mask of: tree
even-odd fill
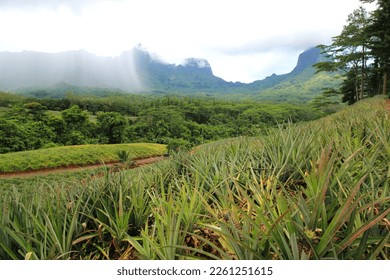
[[[335,88],[324,88],[322,94],[314,98],[311,104],[313,107],[321,110],[327,114],[329,114],[334,113],[338,111],[338,107],[340,104],[340,96],[341,92],[338,90],[333,89]]]
[[[75,105],[61,112],[61,115],[65,123],[65,131],[64,138],[61,142],[65,143],[68,145],[84,144],[88,142],[88,139],[91,133],[91,127],[90,129],[91,124],[89,120],[88,112],[79,108],[79,106]]]
[[[348,16],[347,25],[345,25],[340,35],[333,37],[333,42],[331,45],[327,46],[322,45],[323,52],[327,54],[329,60],[315,64],[314,66],[320,71],[343,71],[348,78],[344,80],[350,87],[351,77],[354,82],[354,86],[353,103],[363,98],[365,94],[365,88],[366,64],[368,56],[367,53],[368,38],[366,30],[369,23],[369,17],[367,11],[362,7],[361,7]],[[351,91],[348,91],[348,95],[350,95]]]
[[[356,84],[354,71],[351,71],[347,73],[343,82],[340,89],[340,93],[343,95],[342,100],[343,103],[348,103],[346,104],[350,105],[354,104],[357,101],[356,96]]]
[[[87,111],[80,109],[78,105],[74,105],[74,106],[61,112],[62,117],[68,129],[72,129],[81,130],[87,126],[88,119],[88,115]]]
[[[378,64],[378,68],[377,68],[382,75],[382,93],[390,95],[388,88],[388,84],[390,67],[390,0],[377,0],[377,8],[372,14],[370,23],[368,27],[367,26],[367,31],[369,38],[368,44],[371,49],[371,53],[374,58]],[[376,2],[371,0],[364,0],[361,2]]]
[[[106,142],[110,144],[123,143],[125,139],[125,131],[128,124],[127,119],[119,113],[115,112],[108,112],[104,113],[99,113],[97,116],[97,123],[98,133],[105,139],[101,142]]]
[[[26,135],[28,139],[27,143],[28,143],[27,149],[30,150],[38,149],[43,147],[44,146],[49,143],[53,143],[54,140],[55,142],[55,133],[46,125],[41,121],[37,121],[39,122],[27,122],[24,126],[26,130]]]
[[[13,120],[4,120],[0,119],[0,154],[5,153],[19,151],[26,150],[28,145],[28,138],[27,133],[25,129],[22,125],[18,124]]]
[[[188,122],[184,121],[183,115],[180,111],[179,107],[171,106],[165,106],[164,109],[150,108],[143,111],[138,117],[135,124],[129,128],[129,138],[133,139],[140,138],[145,138],[149,141],[161,143],[165,143],[171,138],[178,138],[189,139],[191,136],[191,132],[188,128]]]
[[[65,144],[66,143],[64,135],[66,134],[66,126],[65,122],[61,116],[57,115],[48,115],[48,116],[45,121],[46,125],[54,132],[54,142],[59,143]]]
[[[26,103],[24,106],[28,115],[30,116],[33,121],[44,121],[46,117],[46,112],[47,108],[40,103],[38,102],[28,102],[30,103]]]
[[[84,134],[83,134],[79,131],[73,129],[67,133],[67,135],[65,139],[66,140],[65,145],[82,145],[87,143],[87,140]]]

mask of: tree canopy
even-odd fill
[[[328,56],[328,60],[315,65],[318,71],[340,72],[343,76],[343,82],[340,88],[334,91],[343,95],[342,101],[351,104],[368,96],[372,96],[378,94],[389,94],[388,85],[388,73],[390,66],[390,1],[386,0],[363,0],[360,2],[367,3],[377,2],[377,9],[370,13],[364,8],[360,7],[354,11],[348,16],[347,23],[340,34],[332,38],[332,44],[328,45],[321,45],[323,52]]]
[[[286,104],[268,104],[257,102],[230,102],[207,98],[164,97],[151,99],[125,95],[121,97],[101,98],[71,97],[64,99],[21,99],[14,103],[11,95],[8,104],[5,99],[2,106],[0,106],[0,153],[37,149],[59,145],[99,144],[110,144],[136,142],[149,142],[167,144],[175,151],[179,146],[188,147],[224,138],[240,136],[250,136],[266,132],[271,127],[287,121],[297,122],[315,119],[323,115],[322,111],[309,106],[301,106]]]

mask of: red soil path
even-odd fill
[[[119,163],[117,162],[111,162],[113,163],[99,164],[94,164],[86,166],[71,166],[61,167],[50,169],[35,170],[22,172],[15,172],[3,174],[0,174],[0,179],[16,178],[25,177],[30,177],[44,175],[55,174],[69,172],[75,172],[87,170],[91,170],[99,168],[104,166],[109,167],[113,167]],[[153,163],[166,159],[166,156],[156,156],[152,157],[137,159],[134,160],[134,165],[131,166],[131,168],[136,168],[141,166]]]

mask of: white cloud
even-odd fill
[[[24,49],[51,52],[82,48],[101,55],[115,56],[139,43],[161,56],[164,60],[178,64],[188,57],[204,58],[209,61],[215,74],[229,80],[251,81],[279,71],[288,71],[293,68],[299,53],[312,46],[322,43],[330,43],[330,38],[340,32],[349,14],[360,4],[358,0],[294,0],[275,0],[271,1],[259,0],[190,0],[186,1],[174,0],[55,0],[0,0],[0,50],[19,51]]]
[[[26,9],[30,11],[40,9],[56,9],[62,6],[69,7],[72,11],[77,13],[81,13],[83,9],[89,5],[104,2],[118,2],[123,0],[0,0],[0,8],[11,9],[16,9],[20,10],[22,9]]]

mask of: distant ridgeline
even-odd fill
[[[161,94],[199,94],[217,96],[227,96],[280,101],[308,101],[317,96],[324,88],[333,86],[335,82],[329,74],[325,73],[316,74],[312,66],[323,59],[318,48],[312,48],[300,54],[296,67],[289,73],[281,75],[273,74],[265,79],[246,84],[238,82],[228,82],[213,75],[212,68],[206,59],[188,58],[180,65],[164,63],[142,48],[137,47],[123,53],[118,57],[100,57],[89,53],[83,50],[58,53],[42,53],[26,51],[18,53],[0,52],[0,90],[27,94],[37,97],[63,97],[65,93],[70,92],[77,94],[107,94],[111,92],[129,92]]]

